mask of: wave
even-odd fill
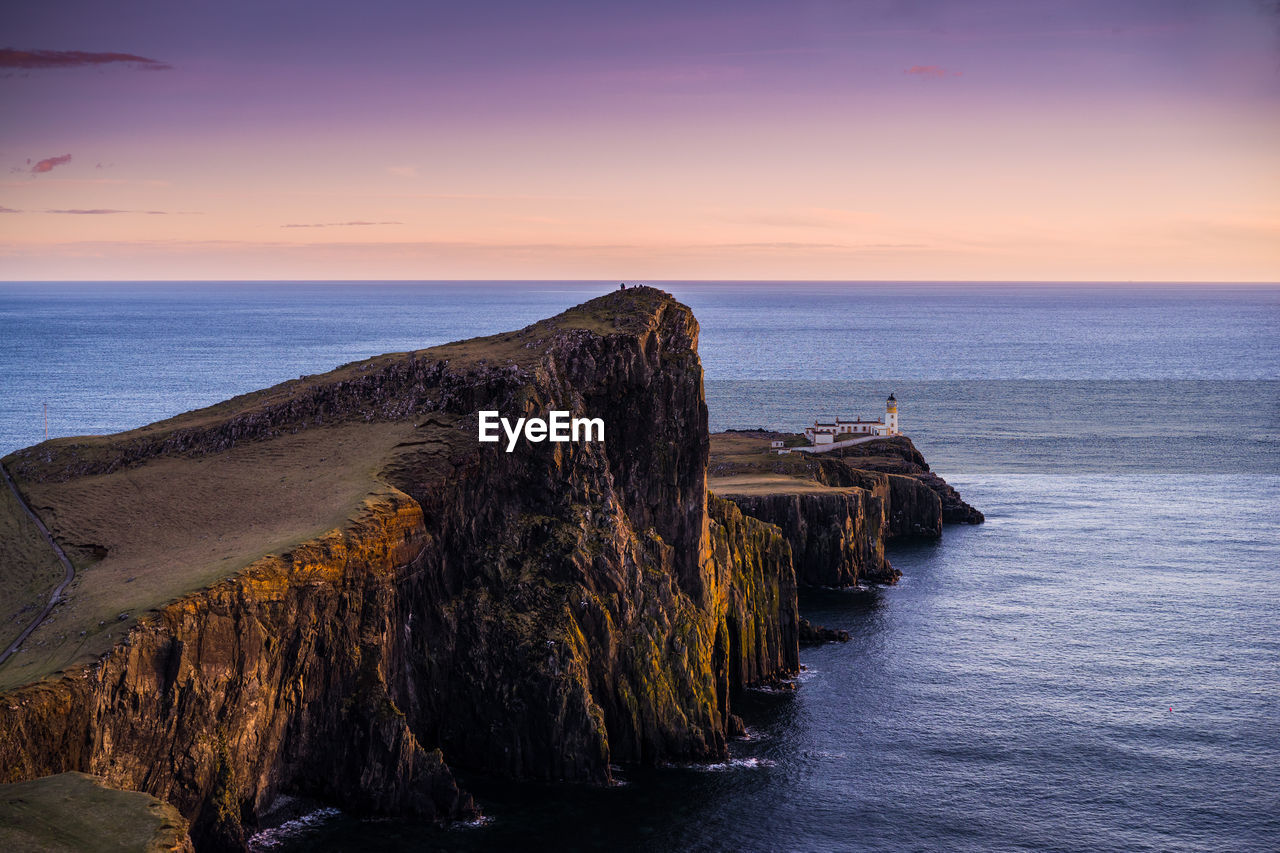
[[[341,815],[341,811],[337,808],[323,807],[254,834],[248,840],[248,849],[254,853],[279,849],[294,840],[307,834],[327,822]]]
[[[698,763],[694,762],[682,763],[672,763],[665,766],[675,769],[690,770],[700,772],[723,772],[737,770],[747,770],[771,768],[775,766],[776,762],[770,759],[755,757],[744,757],[740,758],[731,758],[725,761],[712,763]]]

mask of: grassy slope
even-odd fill
[[[64,570],[55,553],[17,501],[10,489],[0,480],[0,578],[4,578],[0,600],[0,651],[4,650],[43,608],[52,590],[64,578]]]
[[[30,853],[85,853],[138,853],[180,849],[186,837],[186,824],[175,809],[146,794],[109,789],[97,778],[80,773],[69,772],[30,781],[0,785],[0,849]]]
[[[770,440],[792,438],[785,434],[760,431],[718,433],[712,435],[708,487],[714,493],[722,495],[742,495],[814,493],[844,491],[823,485],[815,480],[816,460],[803,452],[780,455],[770,448]]]
[[[824,493],[849,492],[847,488],[829,487],[814,481],[786,475],[760,473],[762,474],[748,474],[711,478],[708,482],[709,491],[722,496],[745,495]]]
[[[350,424],[311,429],[265,441],[246,442],[224,452],[202,456],[157,456],[136,467],[63,481],[19,482],[28,500],[76,565],[77,577],[60,605],[0,669],[0,690],[10,689],[96,658],[121,639],[141,614],[236,572],[263,555],[280,552],[343,524],[357,514],[365,498],[389,488],[377,475],[413,456],[413,465],[423,465],[424,441],[445,449],[458,440],[458,431],[439,423],[420,425],[404,421]],[[585,304],[518,331],[420,350],[418,356],[449,360],[453,368],[482,363],[534,365],[541,359],[545,342],[560,329],[585,329],[600,334],[638,331],[665,297],[653,289],[633,289]],[[54,469],[70,459],[112,459],[129,443],[227,419],[289,400],[313,387],[351,378],[406,355],[387,354],[282,384],[116,435],[55,439],[40,445],[40,456]],[[42,573],[43,557],[29,544],[10,506],[0,505],[0,554],[15,553],[12,563],[0,565],[0,602],[26,602]],[[415,446],[396,450],[405,441]]]
[[[262,555],[279,552],[342,524],[355,514],[367,496],[387,489],[374,476],[396,443],[412,436],[412,423],[381,423],[330,427],[239,446],[218,455],[193,458],[160,457],[135,468],[58,483],[23,484],[29,500],[59,542],[76,545],[77,576],[66,598],[0,670],[0,689],[11,688],[97,656],[119,640],[142,613],[234,573]],[[87,544],[106,549],[105,558],[89,563]]]

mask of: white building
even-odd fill
[[[805,437],[814,445],[832,444],[837,441],[860,436],[887,436],[900,434],[896,398],[892,393],[887,400],[884,418],[880,420],[864,420],[860,418],[849,420],[837,418],[830,422],[816,421],[814,425],[803,430]]]

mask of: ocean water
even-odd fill
[[[898,586],[805,594],[801,611],[819,623],[851,631],[851,642],[807,649],[795,692],[748,692],[740,704],[752,734],[724,765],[622,770],[626,784],[608,789],[514,785],[472,774],[463,778],[490,818],[480,825],[437,829],[396,821],[364,821],[327,810],[258,840],[260,849],[350,851],[537,849],[667,850],[1280,850],[1280,338],[1280,288],[670,284],[699,317],[712,428],[798,428],[815,415],[877,414],[891,390],[901,401],[902,424],[933,466],[988,516],[983,526],[948,528],[942,543],[891,547],[890,557],[904,575]],[[42,437],[41,403],[49,402],[51,435],[120,430],[353,359],[518,327],[603,291],[608,284],[0,285],[0,453]]]

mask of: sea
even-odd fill
[[[463,773],[487,817],[472,824],[434,827],[318,809],[254,837],[254,849],[282,851],[559,850],[642,851],[1262,851],[1280,847],[1280,287],[1227,285],[663,282],[698,316],[711,427],[799,430],[817,416],[878,416],[889,393],[897,395],[902,426],[936,470],[987,516],[985,525],[948,527],[941,542],[890,546],[898,585],[805,592],[801,612],[817,623],[849,631],[851,641],[805,649],[795,690],[749,691],[737,702],[750,732],[721,764],[622,769],[612,788],[524,785]],[[0,454],[37,442],[49,436],[119,431],[352,360],[517,328],[617,287],[617,282],[0,283]]]

